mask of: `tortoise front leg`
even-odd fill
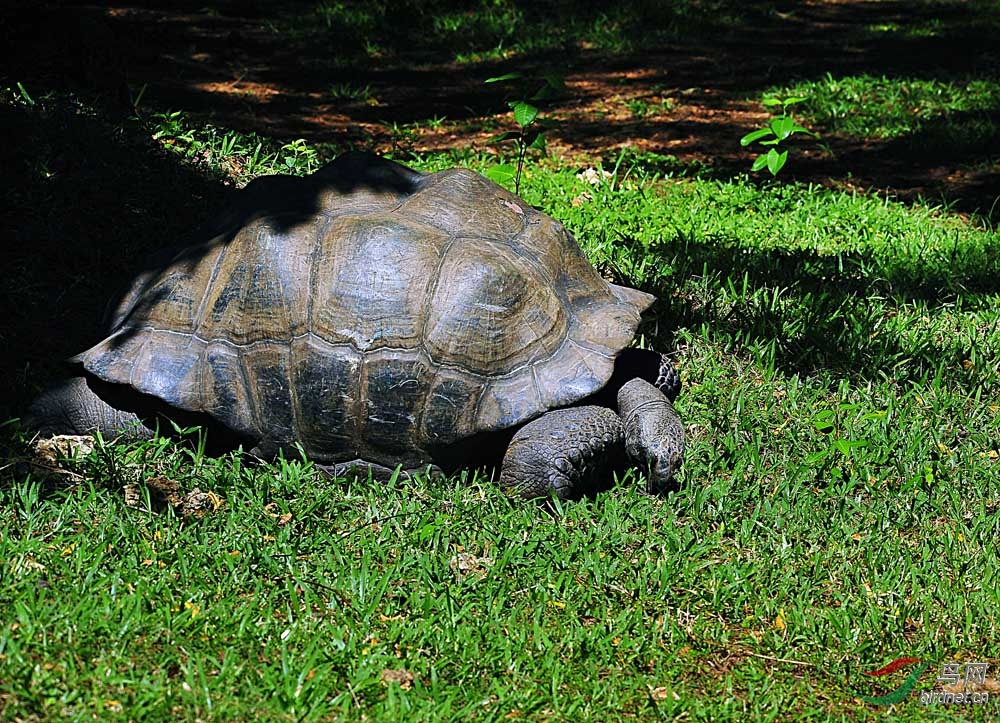
[[[632,461],[646,472],[652,491],[662,491],[672,488],[675,484],[674,476],[681,466],[685,445],[685,438],[683,425],[670,400],[662,391],[643,379],[634,379],[622,386],[618,393],[618,405],[623,425],[626,451]]]
[[[620,467],[624,455],[622,422],[618,415],[604,407],[584,406],[549,412],[520,429],[514,436],[504,457],[500,478],[502,487],[512,493],[527,499],[556,495],[561,499],[567,499],[595,489],[608,480],[612,471]]]

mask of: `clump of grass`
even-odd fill
[[[644,120],[652,116],[667,113],[673,109],[673,102],[671,98],[646,98],[640,97],[627,100],[625,104],[634,117],[638,120]]]
[[[979,78],[962,81],[950,81],[915,78],[894,78],[865,75],[837,77],[828,74],[824,79],[796,84],[776,92],[802,96],[809,99],[799,107],[808,119],[827,131],[860,138],[891,139],[912,136],[924,132],[932,132],[939,142],[959,147],[973,147],[996,138],[999,133],[994,118],[1000,105],[1000,81]]]
[[[377,106],[379,102],[370,85],[359,86],[351,83],[342,83],[331,86],[329,90],[329,94],[332,99],[339,100],[343,100],[360,103],[373,106]]]
[[[153,138],[169,151],[189,160],[204,164],[240,183],[244,183],[260,175],[278,172],[303,174],[315,171],[322,163],[335,157],[338,148],[331,146],[315,146],[299,138],[284,143],[255,134],[222,129],[209,125],[195,127],[181,111],[168,111],[153,114],[150,121]]]

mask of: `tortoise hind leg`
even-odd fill
[[[77,376],[60,382],[43,392],[30,406],[24,422],[26,428],[45,437],[63,434],[86,435],[100,433],[105,439],[135,440],[148,439],[154,436],[152,430],[147,427],[136,413],[120,409],[113,404],[113,386],[86,376]],[[111,399],[112,403],[106,402],[105,397]]]
[[[620,418],[610,409],[594,406],[583,406],[548,412],[520,429],[513,437],[504,458],[500,478],[500,485],[509,492],[526,499],[548,497],[553,494],[562,499],[574,498],[608,485],[612,471],[619,468],[624,460],[623,430]]]

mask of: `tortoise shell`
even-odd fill
[[[560,224],[477,173],[458,168],[428,175],[368,154],[351,153],[306,177],[274,176],[255,179],[219,219],[208,241],[187,247],[138,277],[113,317],[110,336],[75,358],[94,376],[155,396],[178,409],[204,413],[273,451],[299,443],[308,456],[323,463],[356,459],[412,467],[432,461],[438,451],[479,433],[515,427],[553,408],[569,406],[603,387],[611,375],[616,354],[632,340],[642,312],[654,299],[648,294],[607,283],[589,263],[572,235]]]

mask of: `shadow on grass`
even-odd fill
[[[731,293],[707,292],[702,299],[696,291],[676,295],[672,287],[646,289],[662,299],[654,309],[658,323],[668,329],[709,327],[714,335],[731,340],[734,347],[773,345],[775,366],[786,373],[810,375],[825,374],[860,381],[876,381],[882,371],[894,369],[893,376],[917,383],[929,382],[929,375],[942,368],[949,382],[972,389],[981,384],[962,365],[975,351],[971,348],[961,348],[947,337],[905,335],[884,329],[888,317],[903,304],[958,305],[967,310],[988,302],[981,299],[1000,293],[1000,240],[994,239],[992,245],[969,253],[957,247],[946,258],[886,260],[862,252],[823,256],[811,251],[783,251],[745,246],[727,239],[692,240],[680,237],[658,244],[654,250],[664,259],[674,259],[678,278],[700,278],[705,268],[710,276],[701,281],[713,288],[729,289]],[[942,355],[954,355],[949,364],[942,365]]]
[[[5,283],[0,290],[0,304],[5,320],[0,336],[6,352],[0,361],[0,375],[9,381],[0,392],[0,419],[16,416],[45,380],[60,375],[60,361],[96,342],[102,334],[102,319],[108,304],[134,274],[137,263],[148,254],[186,237],[228,194],[221,180],[195,169],[157,147],[141,124],[127,119],[116,119],[64,95],[24,102],[0,102],[0,131],[8,141],[0,147],[0,163],[11,180],[6,220],[0,232],[3,239],[0,263],[5,270]]]

